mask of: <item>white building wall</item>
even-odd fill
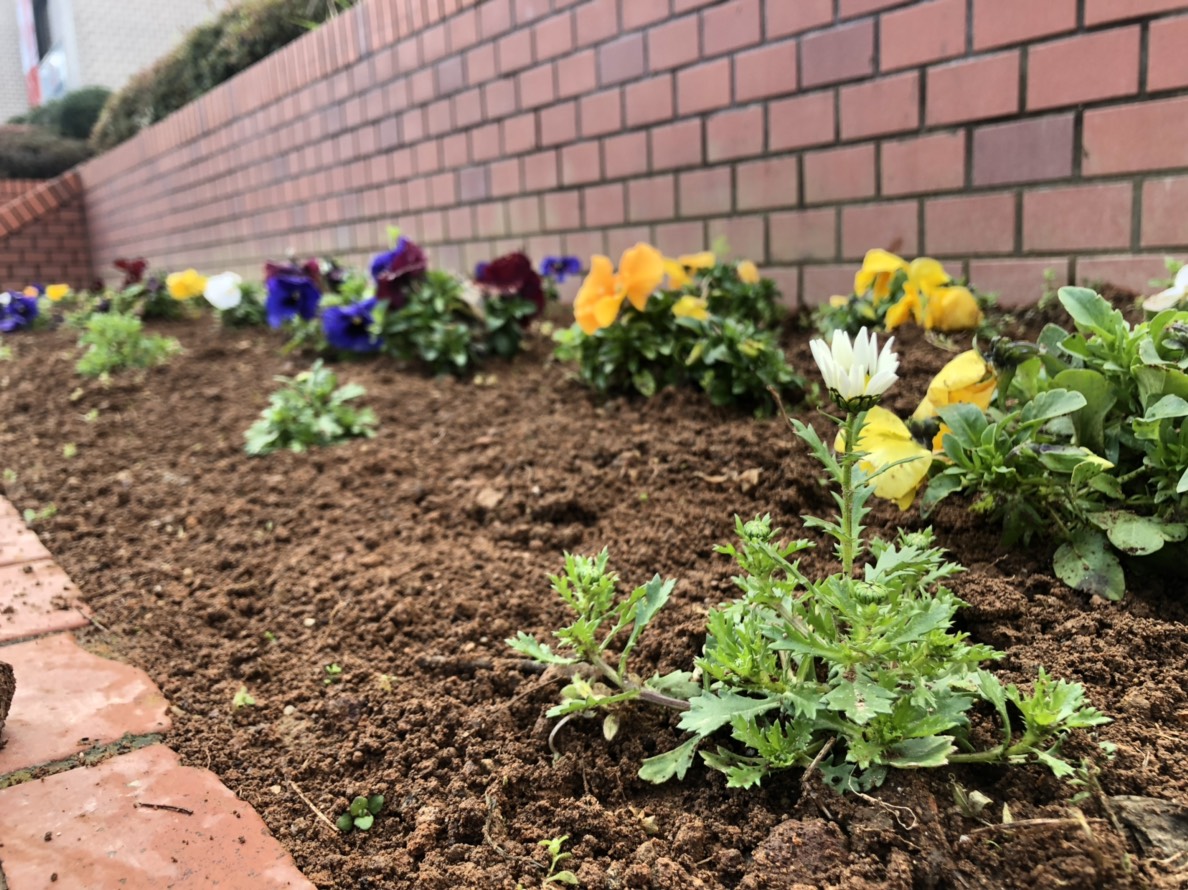
[[[0,124],[12,117],[27,110],[26,91],[21,64],[15,0],[0,0]]]

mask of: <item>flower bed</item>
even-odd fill
[[[1062,754],[1090,785],[1071,786],[1041,767],[956,766],[932,771],[895,771],[868,797],[840,796],[796,772],[774,776],[758,790],[728,789],[725,778],[697,763],[683,782],[655,786],[636,776],[641,762],[684,741],[674,718],[639,707],[625,708],[610,742],[600,720],[572,720],[556,733],[543,717],[564,683],[504,645],[520,630],[544,639],[566,619],[546,580],[560,568],[562,551],[594,554],[607,544],[623,577],[682,579],[632,657],[650,672],[685,669],[702,650],[707,610],[735,597],[732,561],[712,551],[733,538],[734,517],[769,513],[788,536],[816,539],[802,566],[817,578],[835,569],[827,538],[803,527],[800,515],[832,510],[820,467],[781,421],[713,407],[695,388],[662,390],[651,400],[594,397],[551,357],[551,343],[530,332],[526,352],[483,378],[425,377],[380,361],[338,366],[379,420],[375,435],[312,453],[247,457],[242,436],[267,402],[267,381],[308,367],[254,331],[169,320],[151,326],[178,339],[185,351],[142,375],[83,381],[74,375],[76,333],[62,329],[10,340],[14,356],[0,365],[5,487],[88,597],[100,626],[90,640],[146,667],[177,707],[173,742],[185,758],[211,768],[254,805],[319,887],[540,887],[552,857],[540,841],[566,837],[564,863],[584,887],[1003,886],[1135,887],[1164,868],[1114,825],[1100,792],[1182,800],[1188,792],[1188,643],[1182,630],[1188,611],[1175,579],[1136,575],[1120,605],[1071,591],[1049,569],[1056,542],[1004,549],[1000,530],[951,495],[930,518],[940,544],[968,570],[947,582],[968,605],[957,621],[973,640],[1004,652],[994,671],[1006,682],[1031,684],[1038,668],[1085,685],[1088,700],[1114,722],[1070,737]],[[907,418],[952,356],[910,324],[900,331],[901,377],[883,407]],[[386,797],[369,830],[335,835],[289,789],[293,779],[333,820],[357,797]],[[878,498],[868,525],[884,537],[927,523]],[[784,335],[791,365],[809,377],[808,334]],[[989,710],[973,715],[974,739],[995,743]],[[796,414],[828,438],[833,428],[806,407]],[[1117,746],[1111,760],[1096,742]]]

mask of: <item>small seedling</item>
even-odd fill
[[[327,686],[340,681],[343,670],[341,666],[336,663],[332,663],[325,666],[324,670],[326,675],[323,681]]]
[[[0,345],[0,361],[6,362],[13,360],[14,356],[12,348],[6,345]]]
[[[2,475],[2,480],[7,485],[11,485],[17,482],[18,476],[17,472],[11,468],[4,468]]]
[[[57,513],[57,508],[55,504],[51,503],[37,510],[26,508],[23,512],[23,517],[26,525],[31,526],[54,517]]]
[[[255,698],[248,692],[245,686],[241,686],[238,692],[234,694],[232,703],[235,711],[246,707],[254,706],[256,702]]]
[[[78,446],[74,443],[64,443],[62,451],[64,459],[72,459],[78,454]]]
[[[967,818],[979,818],[984,810],[992,801],[988,796],[978,791],[969,791],[960,784],[953,782],[952,786],[954,801],[960,814]]]
[[[381,811],[384,803],[384,797],[381,793],[370,797],[356,796],[349,807],[348,811],[339,817],[336,822],[337,828],[344,833],[348,833],[353,830],[368,831],[373,825],[375,816]]]
[[[93,423],[97,421],[100,415],[99,409],[93,408],[83,416],[83,420],[87,423]]]
[[[558,865],[571,858],[573,854],[569,852],[562,852],[562,846],[568,839],[568,834],[555,838],[542,840],[538,842],[540,846],[544,847],[550,856],[551,860],[546,876],[542,882],[542,887],[546,887],[550,884],[564,884],[572,886],[578,886],[578,878],[571,870],[557,870]]]
[[[276,635],[272,632],[267,630],[262,634],[265,641],[271,644],[277,644],[277,639]]]

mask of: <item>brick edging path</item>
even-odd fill
[[[14,667],[17,691],[0,736],[0,890],[194,890],[216,886],[230,890],[269,890],[273,888],[312,888],[251,806],[236,797],[208,770],[184,766],[164,742],[170,727],[168,704],[156,684],[141,670],[91,654],[78,645],[71,631],[87,625],[91,619],[74,586],[8,501],[0,497],[0,660]]]

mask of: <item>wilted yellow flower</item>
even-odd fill
[[[660,252],[650,245],[640,243],[625,251],[621,257],[619,273],[615,273],[613,265],[608,257],[597,255],[592,258],[590,270],[577,295],[574,306],[575,319],[586,334],[590,334],[613,323],[618,316],[624,299],[629,300],[637,310],[642,311],[649,297],[661,283],[665,273],[664,260]]]
[[[866,453],[859,464],[869,477],[879,473],[873,480],[875,495],[895,501],[905,511],[912,503],[931,466],[932,453],[913,438],[906,424],[894,413],[880,406],[869,409],[859,435],[858,450]],[[839,432],[834,444],[835,451],[843,451],[846,445],[844,433]]]
[[[206,285],[206,278],[192,268],[182,272],[170,274],[166,280],[166,286],[169,293],[175,300],[186,300],[203,295]]]
[[[908,269],[908,263],[901,258],[885,250],[875,248],[866,253],[861,269],[855,274],[854,293],[861,296],[872,290],[874,302],[878,303],[889,298],[891,283],[897,273]]]
[[[674,305],[672,309],[673,314],[679,318],[692,318],[704,322],[709,316],[707,299],[688,295],[680,298]]]
[[[669,279],[669,287],[677,290],[682,289],[692,282],[694,272],[712,268],[716,262],[716,255],[711,251],[703,251],[696,254],[683,255],[675,259],[664,258],[664,269]]]
[[[945,332],[968,330],[978,327],[983,319],[983,313],[971,291],[967,287],[954,285],[937,289],[928,295],[924,316],[924,324],[927,329]]]
[[[54,302],[58,302],[66,297],[70,294],[71,290],[70,286],[66,284],[49,285],[46,289],[46,295],[48,299]]]
[[[756,264],[748,259],[737,263],[736,270],[739,278],[743,283],[750,284],[758,284],[762,278]]]
[[[993,369],[975,349],[960,354],[946,364],[931,381],[926,395],[912,416],[912,420],[922,420],[936,415],[939,408],[960,403],[973,404],[983,411],[987,410],[995,392],[997,380]],[[933,451],[940,452],[943,448],[943,439],[949,428],[942,423],[933,440]]]

